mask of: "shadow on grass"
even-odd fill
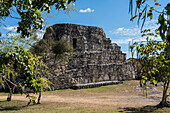
[[[167,112],[167,109],[169,112],[170,108],[166,108],[162,109],[163,108],[159,108],[156,106],[143,106],[145,107],[135,108],[132,107],[122,108],[124,110],[120,110],[119,112],[123,112],[132,113],[154,113]]]
[[[23,102],[21,101],[17,101],[13,100],[15,101],[0,101],[0,111],[6,111],[19,110],[24,108],[28,106]]]

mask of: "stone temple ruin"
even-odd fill
[[[68,62],[63,64],[57,65],[58,66],[53,65],[55,77],[57,77],[58,80],[55,82],[52,80],[54,84],[54,89],[58,89],[69,88],[73,86],[75,84],[84,84],[96,82],[109,81],[117,81],[135,79],[136,75],[131,63],[131,62],[126,61],[126,53],[122,53],[121,49],[120,45],[119,47],[116,43],[111,43],[111,39],[107,38],[102,28],[98,27],[80,25],[70,24],[56,24],[46,29],[46,33],[44,35],[43,39],[53,38],[58,40],[62,39],[66,40],[73,46],[74,50],[73,56],[69,58]]]

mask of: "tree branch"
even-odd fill
[[[17,85],[9,80],[5,77],[2,75],[0,75],[4,80],[5,78],[5,81],[7,81],[16,87],[17,87]]]
[[[21,18],[12,16],[13,15],[9,15],[10,17],[16,19],[20,19],[21,21]]]
[[[153,9],[154,11],[161,14],[161,13],[166,14],[157,10]],[[146,3],[147,6],[151,8],[151,6],[150,5]]]

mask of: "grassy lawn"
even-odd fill
[[[87,103],[86,104],[82,103],[77,103],[65,101],[51,101],[47,99],[40,104],[36,105],[32,105],[27,106],[28,99],[23,98],[22,100],[16,100],[14,99],[10,102],[6,101],[4,97],[7,96],[7,93],[0,93],[0,113],[122,113],[170,113],[170,108],[158,108],[154,106],[150,105],[148,107],[147,102],[144,107],[129,107],[113,106],[112,105],[108,106],[104,104],[100,104],[92,103],[91,104]],[[51,97],[53,100],[53,97],[58,96],[59,100],[60,100],[60,97],[69,98],[81,99],[84,98],[84,99],[89,98],[94,96],[96,101],[100,100],[105,101],[109,103],[110,101],[108,100],[112,97],[107,98],[107,94],[109,97],[111,93],[112,96],[112,94],[116,96],[122,94],[120,95],[126,96],[134,94],[134,86],[138,85],[138,82],[130,81],[125,81],[123,84],[113,85],[104,86],[96,88],[86,89],[74,90],[68,89],[52,91],[44,92],[43,93],[44,96],[53,96]],[[17,96],[15,97],[20,98],[20,94],[15,94],[12,96]],[[133,101],[129,103],[133,104]],[[90,95],[91,94],[89,97],[86,95]],[[125,91],[128,90],[128,92]],[[88,97],[84,97],[85,96],[86,96]],[[97,105],[92,105],[95,104]]]
[[[0,104],[0,112],[3,113],[121,113],[119,112],[128,113],[169,113],[169,108],[163,108],[157,109],[156,107],[152,106],[148,106],[140,108],[132,108],[116,109],[117,108],[110,109],[112,108],[106,109],[101,109],[103,108],[97,109],[89,107],[88,108],[86,107],[72,106],[68,104],[64,103],[47,103],[35,105],[26,106],[27,103],[23,101],[14,101],[16,100],[9,102],[5,101],[1,101]]]
[[[27,104],[27,102],[21,101],[17,101],[16,100],[9,102],[5,101],[1,101],[0,104],[0,112],[5,113],[83,113],[81,112],[86,113],[113,113],[118,111],[115,109],[98,109],[90,108],[75,106],[71,106],[70,104],[64,103],[46,103],[35,105],[26,106]]]

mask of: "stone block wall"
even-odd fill
[[[68,41],[72,45],[73,45],[75,51],[71,57],[70,55],[68,62],[55,63],[53,59],[49,57],[47,64],[50,68],[51,65],[52,72],[55,75],[51,80],[54,84],[53,88],[56,89],[70,88],[73,84],[81,84],[88,83],[105,81],[126,80],[135,79],[136,75],[131,63],[126,61],[126,54],[121,52],[121,47],[114,43],[111,43],[111,40],[108,38],[106,38],[105,34],[102,28],[96,27],[79,25],[69,24],[56,24],[46,29],[46,33],[45,33],[43,38],[46,39],[51,38],[55,40],[58,40],[63,39]]]

